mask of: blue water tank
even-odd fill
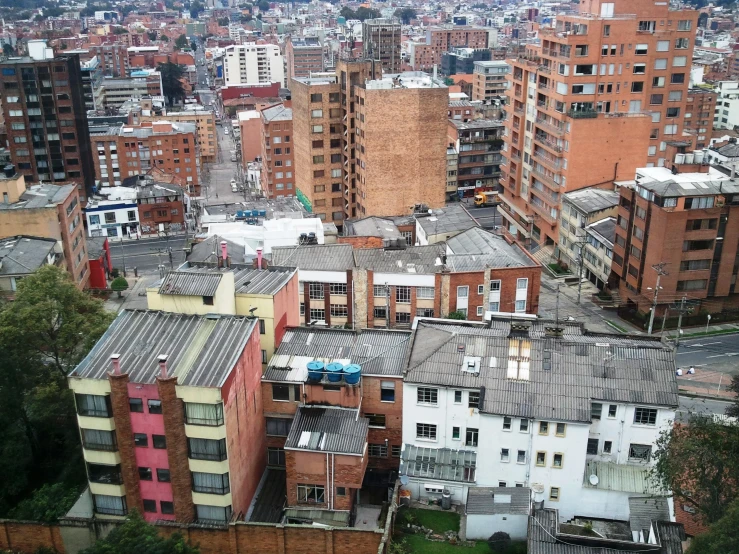
[[[341,363],[335,362],[327,365],[326,370],[328,377],[329,382],[340,382],[343,376],[344,367]]]
[[[236,219],[244,219],[245,217],[245,215],[243,211],[237,211],[236,214]]]
[[[258,210],[258,216],[261,217],[266,217],[266,210]]]
[[[346,384],[350,385],[354,385],[358,384],[360,379],[361,373],[361,366],[356,364],[351,364],[344,367],[345,380]]]
[[[315,360],[307,363],[307,367],[308,371],[308,379],[312,381],[320,381],[322,377],[325,365],[325,363]]]

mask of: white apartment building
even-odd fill
[[[278,45],[264,44],[247,43],[247,44],[229,46],[225,49],[224,62],[224,77],[226,86],[257,84],[264,84],[277,82],[284,86],[284,61]]]
[[[590,333],[580,324],[507,317],[494,319],[488,324],[468,323],[451,325],[449,321],[417,321],[403,387],[403,445],[400,470],[414,499],[439,497],[446,489],[454,502],[465,503],[470,487],[531,487],[535,501],[558,510],[562,521],[577,516],[629,520],[629,498],[666,495],[647,479],[656,441],[661,431],[671,427],[678,401],[673,352],[657,340]]]
[[[126,237],[135,236],[139,231],[139,217],[137,201],[137,192],[135,188],[123,187],[107,187],[105,191],[104,199],[90,199],[84,211],[87,221],[88,237]]]
[[[720,81],[717,90],[719,94],[716,103],[714,119],[714,129],[732,129],[739,124],[739,82],[733,81]]]

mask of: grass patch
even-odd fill
[[[454,512],[411,508],[405,508],[398,514],[397,523],[403,525],[410,523],[431,529],[436,533],[442,534],[447,531],[453,531],[458,532],[460,525],[460,515]]]
[[[446,543],[434,542],[426,540],[423,536],[415,535],[408,535],[403,538],[406,551],[411,553],[426,554],[491,554],[490,548],[486,541],[477,541],[474,547],[459,546]],[[526,554],[527,550],[525,542],[513,542],[508,552],[511,554]],[[399,536],[397,540],[401,540]]]
[[[557,275],[571,275],[572,273],[568,268],[564,268],[558,263],[550,263],[552,264],[548,264],[549,269]]]
[[[629,331],[625,328],[619,325],[612,321],[608,320],[604,320],[606,324],[612,327],[618,331],[625,334],[629,333]]]

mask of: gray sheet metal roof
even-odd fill
[[[667,498],[661,497],[629,497],[629,520],[630,530],[638,532],[644,530],[648,530],[652,521],[670,521],[670,513]]]
[[[15,275],[25,275],[30,274],[47,263],[49,254],[53,254],[57,243],[56,239],[25,236],[17,236],[0,239],[0,275],[10,276]]]
[[[689,182],[670,179],[665,181],[655,181],[639,183],[641,187],[663,197],[693,197],[710,196],[722,194],[735,194],[739,193],[739,184],[735,181],[731,181],[728,179],[721,180],[699,181]]]
[[[375,217],[368,217],[363,219],[351,221],[346,221],[344,227],[345,235],[350,236],[369,236],[386,238],[388,239],[403,238],[396,225],[392,220]]]
[[[530,511],[531,503],[531,489],[527,487],[470,487],[468,494],[466,508],[466,514],[478,514],[482,515],[495,514],[528,515]]]
[[[220,243],[225,240],[227,243],[228,255],[231,259],[233,263],[243,263],[246,261],[244,245],[238,245],[217,235],[213,235],[198,243],[193,244],[191,251],[187,258],[189,262],[196,263],[200,262],[217,264],[221,254],[221,250]]]
[[[282,381],[305,382],[307,375],[306,364],[313,359],[327,363],[340,360],[344,363],[354,363],[362,366],[362,375],[402,376],[406,356],[409,348],[411,335],[410,331],[378,330],[368,329],[357,331],[334,329],[312,329],[300,327],[287,330],[278,349],[270,360],[263,377],[267,381]]]
[[[447,448],[436,448],[420,447],[409,444],[404,444],[401,455],[399,474],[415,477],[421,477],[440,480],[475,483],[476,452],[467,450],[454,450]]]
[[[594,223],[586,227],[586,232],[591,233],[597,238],[602,241],[605,240],[610,247],[613,247],[613,243],[615,239],[615,235],[616,219],[612,217],[609,217]]]
[[[461,204],[453,204],[444,208],[438,209],[434,209],[432,214],[421,217],[417,217],[417,222],[421,226],[428,236],[457,232],[461,232],[470,228],[478,226],[477,222],[467,211]]]
[[[287,267],[295,267],[305,270],[343,271],[353,268],[354,264],[352,246],[348,244],[331,244],[327,245],[276,247],[272,249],[272,265]]]
[[[268,122],[279,121],[292,121],[293,117],[292,109],[286,107],[282,104],[270,107],[263,110],[261,112],[263,120]]]
[[[582,213],[588,214],[604,210],[618,205],[620,198],[620,194],[614,191],[595,188],[588,188],[566,193],[564,196],[564,202],[572,204]]]
[[[462,255],[447,255],[447,266],[451,271],[458,272],[463,272],[480,271],[486,269],[502,269],[520,267],[535,267],[539,265],[530,260],[526,260],[526,262],[518,261],[511,257],[506,255],[494,254],[464,254]]]
[[[205,270],[189,269],[191,270],[178,270],[167,273],[162,281],[159,290],[159,294],[166,295],[191,296],[214,296],[222,278],[221,272],[213,272]]]
[[[649,475],[649,468],[643,465],[636,465],[618,464],[593,460],[587,460],[583,478],[583,486],[587,488],[625,492],[647,495],[666,495]],[[589,481],[590,475],[596,475],[598,479],[598,484],[594,486]]]
[[[263,486],[257,491],[249,517],[249,522],[270,523],[280,523],[282,519],[284,506],[286,505],[286,471],[277,469],[268,468],[265,471]]]
[[[508,378],[511,319],[492,319],[490,328],[473,324],[449,324],[422,320],[415,331],[404,382],[484,390],[481,412],[528,418],[590,423],[591,401],[607,401],[674,407],[678,405],[674,352],[659,341],[643,337],[589,333],[581,325],[560,323],[564,333],[561,338],[547,337],[545,329],[554,325],[551,321],[539,320],[532,322],[528,336],[530,347],[528,358],[522,358],[520,367],[530,366],[528,379]],[[465,357],[479,357],[479,374],[462,371]]]
[[[253,268],[239,270],[235,276],[236,282],[236,294],[242,294],[267,295],[275,295],[288,283],[297,270],[293,268],[281,268],[269,267],[271,268],[261,270]]]
[[[303,406],[298,408],[285,444],[285,448],[299,450],[328,452],[332,453],[362,455],[367,441],[368,425],[369,420],[364,417],[360,417],[357,409],[330,408],[322,407]]]
[[[661,542],[661,549],[660,554],[683,554],[682,542],[687,540],[684,526],[680,523],[665,521],[658,521],[654,523]]]
[[[0,210],[30,209],[45,208],[51,207],[64,202],[76,189],[76,185],[61,185],[43,184],[41,185],[34,185],[29,188],[22,194],[17,202],[8,204],[0,203]]]
[[[128,373],[131,383],[154,384],[159,373],[158,355],[168,354],[167,364],[169,376],[177,376],[179,385],[210,387],[220,387],[230,373],[255,327],[258,319],[235,316],[213,315],[203,316],[139,310],[125,310],[120,313],[90,352],[69,376],[93,379],[107,379],[108,372],[112,370],[110,356],[115,353],[120,354],[120,363],[122,372]]]
[[[401,273],[432,274],[440,272],[445,268],[440,260],[445,250],[444,244],[433,244],[435,245],[409,247],[401,250],[388,250],[380,248],[368,249],[358,249],[354,251],[354,257],[357,267],[383,273]]]

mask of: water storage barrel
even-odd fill
[[[356,364],[351,364],[344,367],[345,380],[346,384],[351,385],[355,385],[359,383],[361,372],[361,367]]]
[[[327,365],[326,370],[328,377],[329,382],[336,383],[341,381],[343,374],[344,367],[341,363],[335,362]]]
[[[312,381],[320,381],[322,377],[325,365],[325,363],[315,360],[307,363],[307,367],[308,371],[308,379]]]

